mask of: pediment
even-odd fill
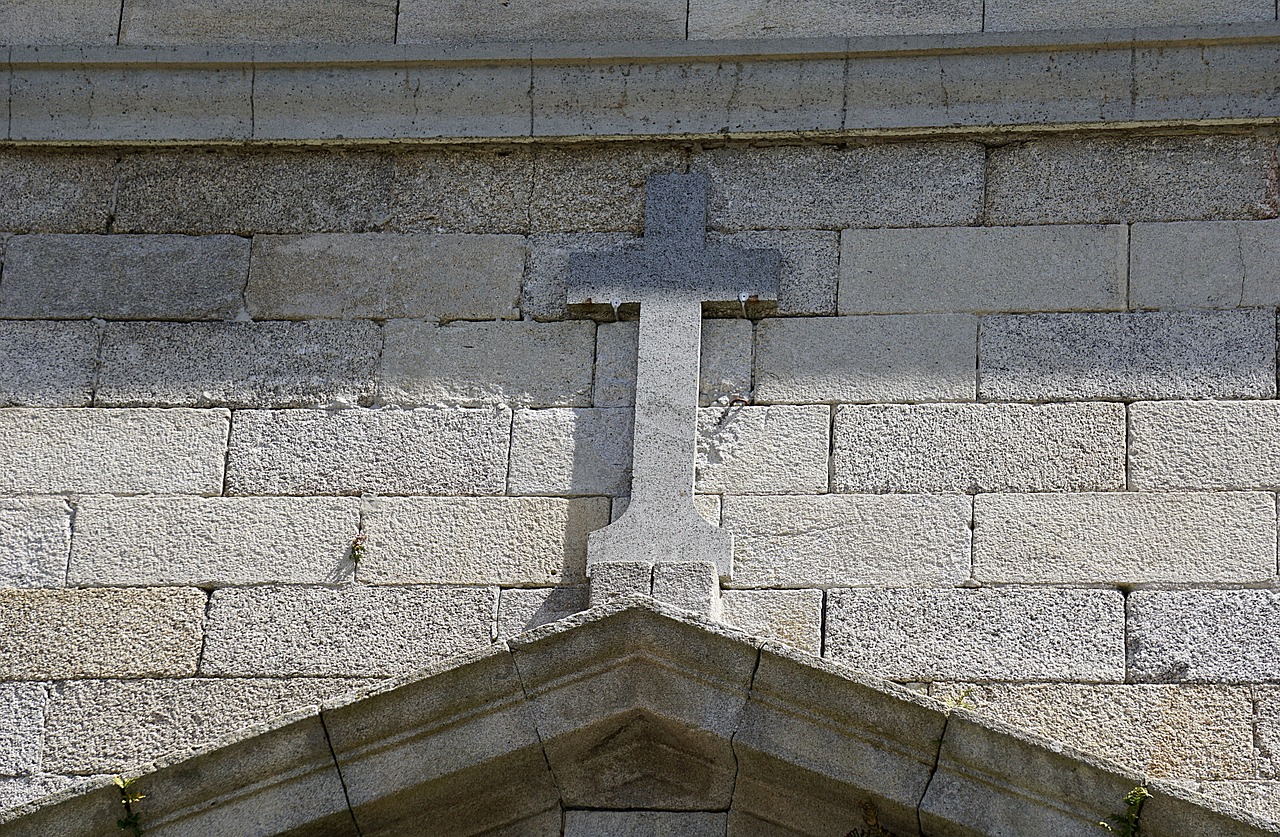
[[[135,807],[148,837],[307,835],[311,837],[405,837],[675,835],[974,837],[1098,837],[1098,822],[1123,810],[1125,794],[1142,783],[1153,793],[1142,812],[1143,835],[1245,837],[1271,833],[1242,813],[912,692],[637,596],[592,610],[328,706],[300,711],[195,753],[178,754],[143,771],[135,787],[146,797]],[[106,781],[0,815],[0,835],[119,837],[120,791]]]

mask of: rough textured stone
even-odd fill
[[[1199,792],[1214,799],[1223,801],[1248,811],[1274,829],[1280,829],[1280,782],[1230,780],[1203,782],[1198,785]]]
[[[640,143],[613,143],[601,145],[545,145],[536,151],[534,188],[528,213],[533,233],[622,231],[638,234],[643,230],[646,180],[649,174],[682,169],[687,161],[682,149]]]
[[[830,448],[830,410],[823,405],[708,408],[698,412],[697,490],[709,493],[749,494],[822,494],[828,490],[828,452]]]
[[[1010,144],[991,149],[987,172],[986,224],[1098,223],[1275,217],[1277,210],[1270,180],[1274,142],[1250,137],[1216,136],[1185,137],[1052,139]]]
[[[353,575],[349,552],[360,525],[359,501],[350,498],[89,498],[79,501],[67,583],[82,586],[122,586],[184,584],[206,587],[270,582],[317,583],[343,580]]]
[[[1186,26],[1202,24],[1276,20],[1275,4],[1269,0],[1161,0],[1157,3],[1146,0],[1088,0],[1080,3],[1065,4],[1048,0],[986,0],[983,28],[987,31],[1090,28],[1095,27]]]
[[[1001,404],[840,406],[836,408],[832,490],[841,492],[990,491],[1062,491],[1115,490],[1125,486],[1125,409],[1119,404],[1091,403],[1034,405]]]
[[[268,15],[256,0],[125,0],[120,22],[120,44],[158,45],[181,44],[302,43],[391,43],[396,39],[396,0],[347,0],[319,2],[315,0],[284,0],[273,5]]]
[[[821,590],[726,590],[721,593],[722,617],[725,622],[761,637],[780,640],[799,649],[816,655],[821,653],[823,594]]]
[[[517,588],[500,590],[497,633],[500,638],[514,635],[567,617],[586,609],[589,605],[587,585],[561,587],[522,589]]]
[[[379,326],[371,323],[310,322],[296,323],[112,323],[105,328],[95,404],[102,406],[219,406],[273,408],[367,403],[372,396],[376,367],[383,341]]]
[[[510,319],[516,314],[524,263],[523,241],[515,236],[321,234],[255,238],[247,295],[249,309],[254,317],[286,319],[329,318],[355,318]]]
[[[177,680],[139,680],[131,681],[87,680],[55,684],[49,701],[43,750],[43,769],[69,774],[123,773],[135,765],[182,750],[196,748],[237,730],[275,720],[293,710],[333,698],[364,685],[365,681],[344,679],[294,679],[290,680],[189,678]]]
[[[234,494],[499,494],[505,489],[511,412],[504,408],[478,410],[460,409],[301,411],[243,411],[236,414],[227,461],[227,489]]]
[[[1251,688],[1255,719],[1254,744],[1257,758],[1256,774],[1272,778],[1280,778],[1280,687],[1273,685],[1256,685]]]
[[[1211,779],[1252,774],[1252,706],[1248,687],[1054,684],[934,684],[929,693],[945,701],[959,701],[962,706],[1085,752],[1096,753],[1132,769],[1160,777]]]
[[[588,532],[609,524],[609,499],[602,497],[574,499],[573,498],[390,498],[371,501],[364,514],[364,530],[367,534],[366,556],[359,564],[360,581],[379,583],[420,582],[442,584],[553,584],[581,582],[584,573]]]
[[[61,587],[65,581],[71,542],[71,510],[66,501],[59,499],[8,498],[0,500],[0,587]]]
[[[925,0],[885,3],[862,0],[847,3],[836,0],[788,0],[782,3],[765,0],[695,0],[690,4],[689,39],[811,37],[922,34],[935,33],[978,32],[983,28],[983,9],[981,0],[947,0],[943,2],[929,2]]]
[[[828,591],[825,656],[892,679],[921,680],[939,679],[1113,681],[1125,678],[1125,597],[1114,591],[1014,588],[977,590],[870,590],[844,589]]]
[[[99,677],[171,677],[194,674],[201,647],[201,624],[208,596],[201,590],[185,588],[70,590],[14,590],[0,588],[0,634],[7,639],[0,647],[0,678],[21,680]]]
[[[652,586],[652,597],[681,610],[693,612],[718,621],[721,617],[721,600],[718,568],[714,563],[707,561],[660,561],[653,565]]]
[[[777,308],[777,313],[784,315],[835,314],[839,267],[839,233],[817,230],[752,230],[730,234],[712,234],[709,239],[748,248],[771,249],[779,251],[782,257]]]
[[[115,44],[120,12],[120,0],[9,0],[0,9],[0,44]]]
[[[8,322],[0,322],[0,406],[87,406],[91,401],[98,350],[98,330],[93,324],[77,322]]]
[[[391,166],[389,157],[381,152],[304,149],[209,149],[194,151],[179,148],[129,153],[121,160],[114,230],[118,232],[249,233],[358,232],[380,228],[390,212]]]
[[[701,352],[699,379],[699,402],[701,406],[727,402],[735,398],[749,396],[751,389],[752,340],[751,322],[744,320],[704,319],[702,323]],[[638,348],[638,322],[601,323],[597,328],[593,397],[594,405],[598,407],[628,407],[634,404],[636,363]]]
[[[401,232],[526,233],[530,229],[529,204],[533,183],[533,152],[526,146],[485,146],[461,149],[407,148],[393,156],[393,191],[391,227]]]
[[[606,604],[621,596],[638,595],[651,596],[652,588],[653,564],[643,561],[606,561],[593,564],[591,578],[589,584],[589,605],[594,608]]]
[[[712,182],[709,210],[711,227],[723,231],[758,229],[839,229],[856,226],[918,226],[974,223],[979,213],[982,191],[984,151],[981,145],[965,143],[901,143],[855,147],[820,146],[730,147],[706,151],[692,158],[692,169],[708,173]]]
[[[230,319],[242,309],[242,296],[249,265],[249,242],[234,236],[34,235],[11,238],[6,249],[3,285],[0,289],[0,314],[19,318]]]
[[[111,212],[112,197],[116,176],[117,157],[114,153],[92,150],[63,150],[9,147],[0,151],[0,175],[7,185],[0,193],[0,229],[18,232],[105,232]]]
[[[629,233],[568,233],[532,236],[529,240],[528,264],[521,303],[521,309],[524,316],[540,320],[562,319],[577,315],[577,311],[571,313],[567,304],[568,290],[568,264],[571,253],[613,251],[628,245],[635,246],[639,241]],[[631,362],[634,368],[634,353]]]
[[[735,584],[745,586],[824,587],[842,585],[953,584],[970,578],[970,501],[962,496],[862,496],[778,497],[725,497],[722,524],[735,534]]]
[[[127,493],[220,494],[222,487],[229,418],[226,410],[143,410],[31,409],[11,408],[0,411],[0,493],[54,494]]]
[[[561,41],[683,40],[686,26],[686,4],[678,0],[641,0],[621,5],[606,4],[589,0],[549,4],[528,0],[502,2],[498,0],[401,0],[398,42],[403,43],[425,43]]]
[[[1046,401],[1079,399],[1270,398],[1276,394],[1276,321],[1271,311],[1203,311],[1199,312],[1144,312],[1113,314],[1055,314],[989,317],[983,321],[979,351],[981,399]]]
[[[721,526],[721,515],[722,497],[717,494],[696,494],[693,498],[693,504],[695,509],[702,518],[714,526]],[[618,496],[611,499],[611,521],[615,521],[620,518],[630,504],[630,496]]]
[[[839,308],[841,314],[975,311],[1029,311],[1124,308],[1128,254],[1128,235],[1125,226],[1058,225],[1018,227],[949,227],[918,229],[845,230],[841,237]]]
[[[513,421],[508,491],[513,494],[578,494],[621,495],[629,493],[633,412],[629,409],[554,409],[550,410],[516,410]]]
[[[383,403],[407,406],[430,404],[477,406],[489,404],[542,407],[589,406],[591,397],[595,328],[591,322],[564,322],[460,323],[447,326],[411,321],[393,321],[387,324],[386,346],[382,356],[379,395]]]
[[[1130,409],[1130,479],[1133,487],[1143,489],[1187,489],[1280,488],[1280,451],[1275,443],[1280,437],[1280,403],[1272,401],[1256,402],[1204,402],[1136,403]]]
[[[572,810],[564,813],[564,837],[662,837],[719,837],[726,833],[727,814],[704,812],[626,811],[598,811]]]
[[[1280,305],[1280,221],[1197,221],[1133,224],[1130,281],[1130,303],[1139,308],[1233,307],[1251,305]]]
[[[959,400],[972,400],[975,396],[978,318],[966,315],[899,316],[768,319],[759,325],[756,349],[755,400],[764,403],[812,403]]]
[[[1136,682],[1206,682],[1229,683],[1274,680],[1280,677],[1280,595],[1272,590],[1224,590],[1138,591],[1128,596],[1129,680]]]
[[[336,587],[258,587],[222,589],[213,593],[206,625],[207,637],[201,664],[202,673],[225,676],[391,676],[404,673],[489,643],[497,604],[497,588],[383,587],[347,585]]]
[[[43,683],[0,683],[0,775],[19,775],[39,772],[41,747],[44,734],[44,722],[48,689]]]

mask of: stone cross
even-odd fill
[[[704,521],[693,506],[702,304],[776,300],[780,257],[776,251],[749,249],[706,240],[707,178],[698,174],[652,175],[647,182],[645,231],[641,247],[618,252],[570,254],[569,267],[569,304],[640,304],[630,506],[616,522],[589,535],[588,569],[604,561],[655,565],[668,562],[711,562],[722,579],[732,577],[733,535]]]

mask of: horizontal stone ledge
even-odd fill
[[[1255,23],[1169,28],[737,41],[495,44],[463,47],[396,45],[276,47],[11,47],[0,81],[8,84],[11,119],[6,140],[20,143],[171,142],[449,141],[498,139],[836,135],[896,135],[979,132],[1002,128],[1047,129],[1211,124],[1254,125],[1280,121],[1280,104],[1267,83],[1280,63],[1280,23]]]

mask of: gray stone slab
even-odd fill
[[[264,14],[261,6],[251,0],[125,0],[119,22],[121,44],[153,45],[162,44],[233,44],[256,43],[266,44],[367,43],[393,43],[395,38],[397,4],[392,0],[327,0],[283,0],[272,6],[270,14]]]
[[[213,406],[273,408],[368,404],[373,397],[375,372],[382,347],[382,333],[377,324],[310,321],[295,323],[110,323],[104,332],[95,406]]]
[[[91,590],[17,590],[0,588],[0,633],[8,639],[0,649],[0,670],[8,680],[95,678],[180,677],[194,675],[201,648],[207,593],[194,588],[107,589]]]
[[[702,323],[702,346],[699,374],[699,404],[705,407],[714,403],[725,404],[737,398],[746,398],[751,394],[752,324],[746,320],[704,319]],[[594,367],[593,402],[596,407],[621,407],[634,405],[636,359],[638,348],[638,323],[630,321],[598,324]]]
[[[979,495],[974,500],[974,576],[979,582],[1036,584],[1083,583],[1243,584],[1269,581],[1276,576],[1276,515],[1274,495],[1260,492],[1171,493],[1112,492],[1059,494]]]
[[[602,497],[570,499],[531,497],[429,498],[384,498],[370,501],[363,515],[363,529],[367,537],[364,556],[358,565],[361,582],[383,583],[482,584],[580,584],[584,573],[588,533],[609,524],[609,499]]]
[[[186,410],[29,409],[11,408],[0,411],[0,494],[76,494],[109,493],[221,494],[230,415],[226,410]]]
[[[1280,486],[1280,450],[1275,442],[1280,436],[1280,403],[1272,401],[1252,402],[1204,402],[1136,403],[1130,407],[1130,443],[1129,458],[1131,487],[1141,489],[1274,489]]]
[[[515,635],[567,617],[586,609],[589,605],[587,585],[545,588],[519,588],[501,589],[499,602],[497,635],[501,638]]]
[[[698,436],[696,462],[697,490],[709,493],[748,494],[824,494],[829,486],[830,410],[823,405],[708,408],[698,411]]]
[[[564,812],[564,837],[677,837],[719,837],[726,833],[728,815],[724,813],[696,812],[622,811],[575,811]]]
[[[10,0],[0,10],[0,44],[115,44],[120,12],[120,0]]]
[[[516,317],[525,257],[523,240],[515,236],[342,234],[255,237],[247,291],[248,308],[253,317],[278,319],[353,318],[510,319]]]
[[[1280,221],[1206,221],[1133,224],[1130,278],[1130,302],[1137,308],[1224,308],[1280,304]]]
[[[491,146],[487,143],[465,149],[405,148],[393,155],[393,195],[390,228],[403,232],[527,233],[530,225],[529,208],[533,184],[533,150],[528,146]],[[555,300],[562,301],[562,294],[552,294]]]
[[[68,788],[86,781],[84,777],[74,777],[46,774],[38,774],[15,777],[0,778],[0,812],[62,792]]]
[[[1120,592],[1100,590],[1011,588],[970,590],[874,590],[842,589],[828,591],[825,656],[890,679],[928,680],[932,679],[1114,681],[1125,678],[1125,601]]]
[[[1276,393],[1276,323],[1272,311],[1246,310],[1239,311],[1141,312],[1115,314],[1056,314],[986,317],[983,322],[979,349],[980,399],[1044,401],[1087,399],[1125,400],[1195,398],[1273,398]]]
[[[1274,43],[1242,43],[1230,47],[1210,44],[1200,45],[1201,65],[1199,69],[1189,57],[1187,49],[1172,45],[1135,50],[1133,67],[1132,112],[1135,118],[1148,121],[1180,119],[1217,119],[1238,117],[1247,113],[1259,114],[1275,108],[1275,87],[1264,80],[1280,70],[1280,53]],[[1243,10],[1245,15],[1257,14],[1266,0],[1251,0]]]
[[[1253,709],[1254,746],[1256,758],[1256,771],[1241,771],[1236,775],[1245,775],[1251,773],[1272,778],[1280,777],[1280,687],[1273,685],[1254,685],[1248,688]]]
[[[631,445],[633,414],[630,409],[560,409],[554,410],[516,410],[512,430],[510,473],[507,490],[513,494],[592,494],[618,496],[629,493],[631,477]]]
[[[947,0],[943,2],[916,0],[888,4],[863,0],[844,2],[837,0],[790,0],[780,3],[767,0],[693,0],[689,10],[689,39],[708,39],[854,36],[970,32],[979,32],[984,27],[981,0]]]
[[[688,7],[679,0],[642,0],[620,6],[589,0],[576,0],[549,4],[526,0],[505,3],[500,0],[401,0],[398,43],[434,43],[560,41],[627,41],[684,40]]]
[[[1201,794],[1250,812],[1273,829],[1280,829],[1280,781],[1255,781],[1234,779],[1232,780],[1200,782],[1197,788]]]
[[[840,492],[899,492],[1078,491],[1123,489],[1125,482],[1125,408],[1116,403],[1028,405],[1012,404],[969,404],[837,406],[836,410],[831,489]]]
[[[922,229],[844,230],[841,240],[840,314],[1124,309],[1128,254],[1127,231],[1124,226],[1063,225],[1018,227],[946,227]]]
[[[0,406],[89,406],[93,396],[94,373],[98,352],[98,329],[90,323],[70,322],[22,322],[0,321]]]
[[[1274,216],[1269,175],[1274,144],[1267,140],[1232,136],[1187,136],[1183,137],[1050,139],[1011,144],[992,149],[988,165],[985,220],[987,224],[1103,223],[1213,219],[1246,219]]]
[[[1129,679],[1134,682],[1189,682],[1244,683],[1280,679],[1280,619],[1280,594],[1272,590],[1223,590],[1137,591],[1128,596]]]
[[[722,617],[725,622],[757,636],[778,640],[806,652],[817,655],[821,653],[823,591],[810,589],[790,590],[763,589],[759,590],[730,589],[721,592]]]
[[[652,591],[653,564],[645,561],[612,560],[597,563],[593,566],[589,586],[589,605],[594,608],[609,604],[619,597],[636,596],[650,596]]]
[[[987,31],[1002,31],[1104,27],[1121,28],[1147,26],[1190,26],[1201,24],[1276,20],[1275,4],[1264,0],[1148,0],[1093,0],[1067,5],[1046,0],[988,0],[985,10],[983,28]]]
[[[386,325],[386,344],[380,362],[379,400],[383,403],[404,406],[435,404],[474,406],[493,404],[536,407],[588,406],[591,401],[595,332],[592,322],[509,322],[458,323],[446,326],[414,321],[394,320]]]
[[[900,495],[896,496],[828,496],[810,497],[725,497],[722,525],[735,533],[735,585],[750,587],[827,587],[845,585],[931,585],[964,583],[970,576],[971,501],[963,496]]]
[[[639,235],[644,228],[645,185],[649,174],[684,170],[689,158],[684,149],[662,144],[639,142],[615,142],[595,145],[569,145],[549,144],[538,147],[535,157],[533,194],[528,209],[531,232],[535,234],[577,232],[628,232]]]
[[[71,543],[71,509],[65,500],[50,498],[0,498],[0,587],[61,587],[65,583]]]
[[[766,319],[759,324],[755,356],[755,400],[759,403],[812,403],[971,400],[975,397],[978,319],[968,315],[906,315],[896,316],[839,317]]]
[[[3,286],[0,290],[0,314],[18,318],[205,319],[232,319],[242,308],[244,286],[249,267],[249,241],[231,236],[115,235],[30,235],[11,238],[6,249]]]
[[[657,600],[680,610],[700,615],[716,621],[721,620],[721,596],[718,567],[710,561],[658,561],[653,567],[651,595]]]
[[[570,316],[567,303],[569,257],[571,253],[593,251],[613,251],[624,245],[637,244],[637,239],[628,233],[564,233],[532,236],[529,240],[528,261],[521,303],[522,315],[538,320],[550,320],[563,319]],[[634,353],[632,353],[630,374],[634,377]]]
[[[0,228],[20,232],[105,232],[110,214],[116,177],[116,158],[114,154],[93,150],[62,150],[9,147],[0,152],[0,169],[9,185],[0,195]]]
[[[956,225],[975,223],[981,205],[985,153],[981,145],[958,142],[902,143],[851,147],[815,146],[729,147],[705,151],[692,157],[691,169],[707,173],[712,181],[709,212],[711,228],[721,231],[761,229],[840,229],[852,227]]]
[[[385,587],[346,585],[337,587],[311,587],[299,586],[230,588],[214,591],[206,623],[207,635],[201,662],[202,673],[218,676],[248,677],[257,676],[393,676],[421,668],[448,657],[489,644],[497,602],[497,588]]]
[[[118,232],[160,233],[275,233],[360,232],[380,228],[389,216],[392,175],[390,158],[383,152],[310,149],[304,151],[263,148],[231,148],[194,152],[180,148],[142,151],[125,155],[120,162],[114,230]]]
[[[48,689],[44,683],[0,683],[0,775],[19,775],[37,773],[41,766],[41,751],[44,735],[44,722]]]
[[[838,232],[817,230],[752,230],[736,233],[711,235],[710,239],[746,247],[778,250],[782,257],[778,294],[777,313],[787,315],[831,314],[836,313],[836,297],[838,281],[839,243]]]
[[[88,498],[77,503],[68,584],[83,586],[121,586],[186,584],[207,587],[261,583],[318,583],[346,580],[354,574],[349,552],[360,525],[359,500],[336,498]]]
[[[227,461],[227,492],[231,494],[501,494],[505,489],[511,413],[504,408],[476,410],[458,409],[302,411],[242,411],[236,414]]]

